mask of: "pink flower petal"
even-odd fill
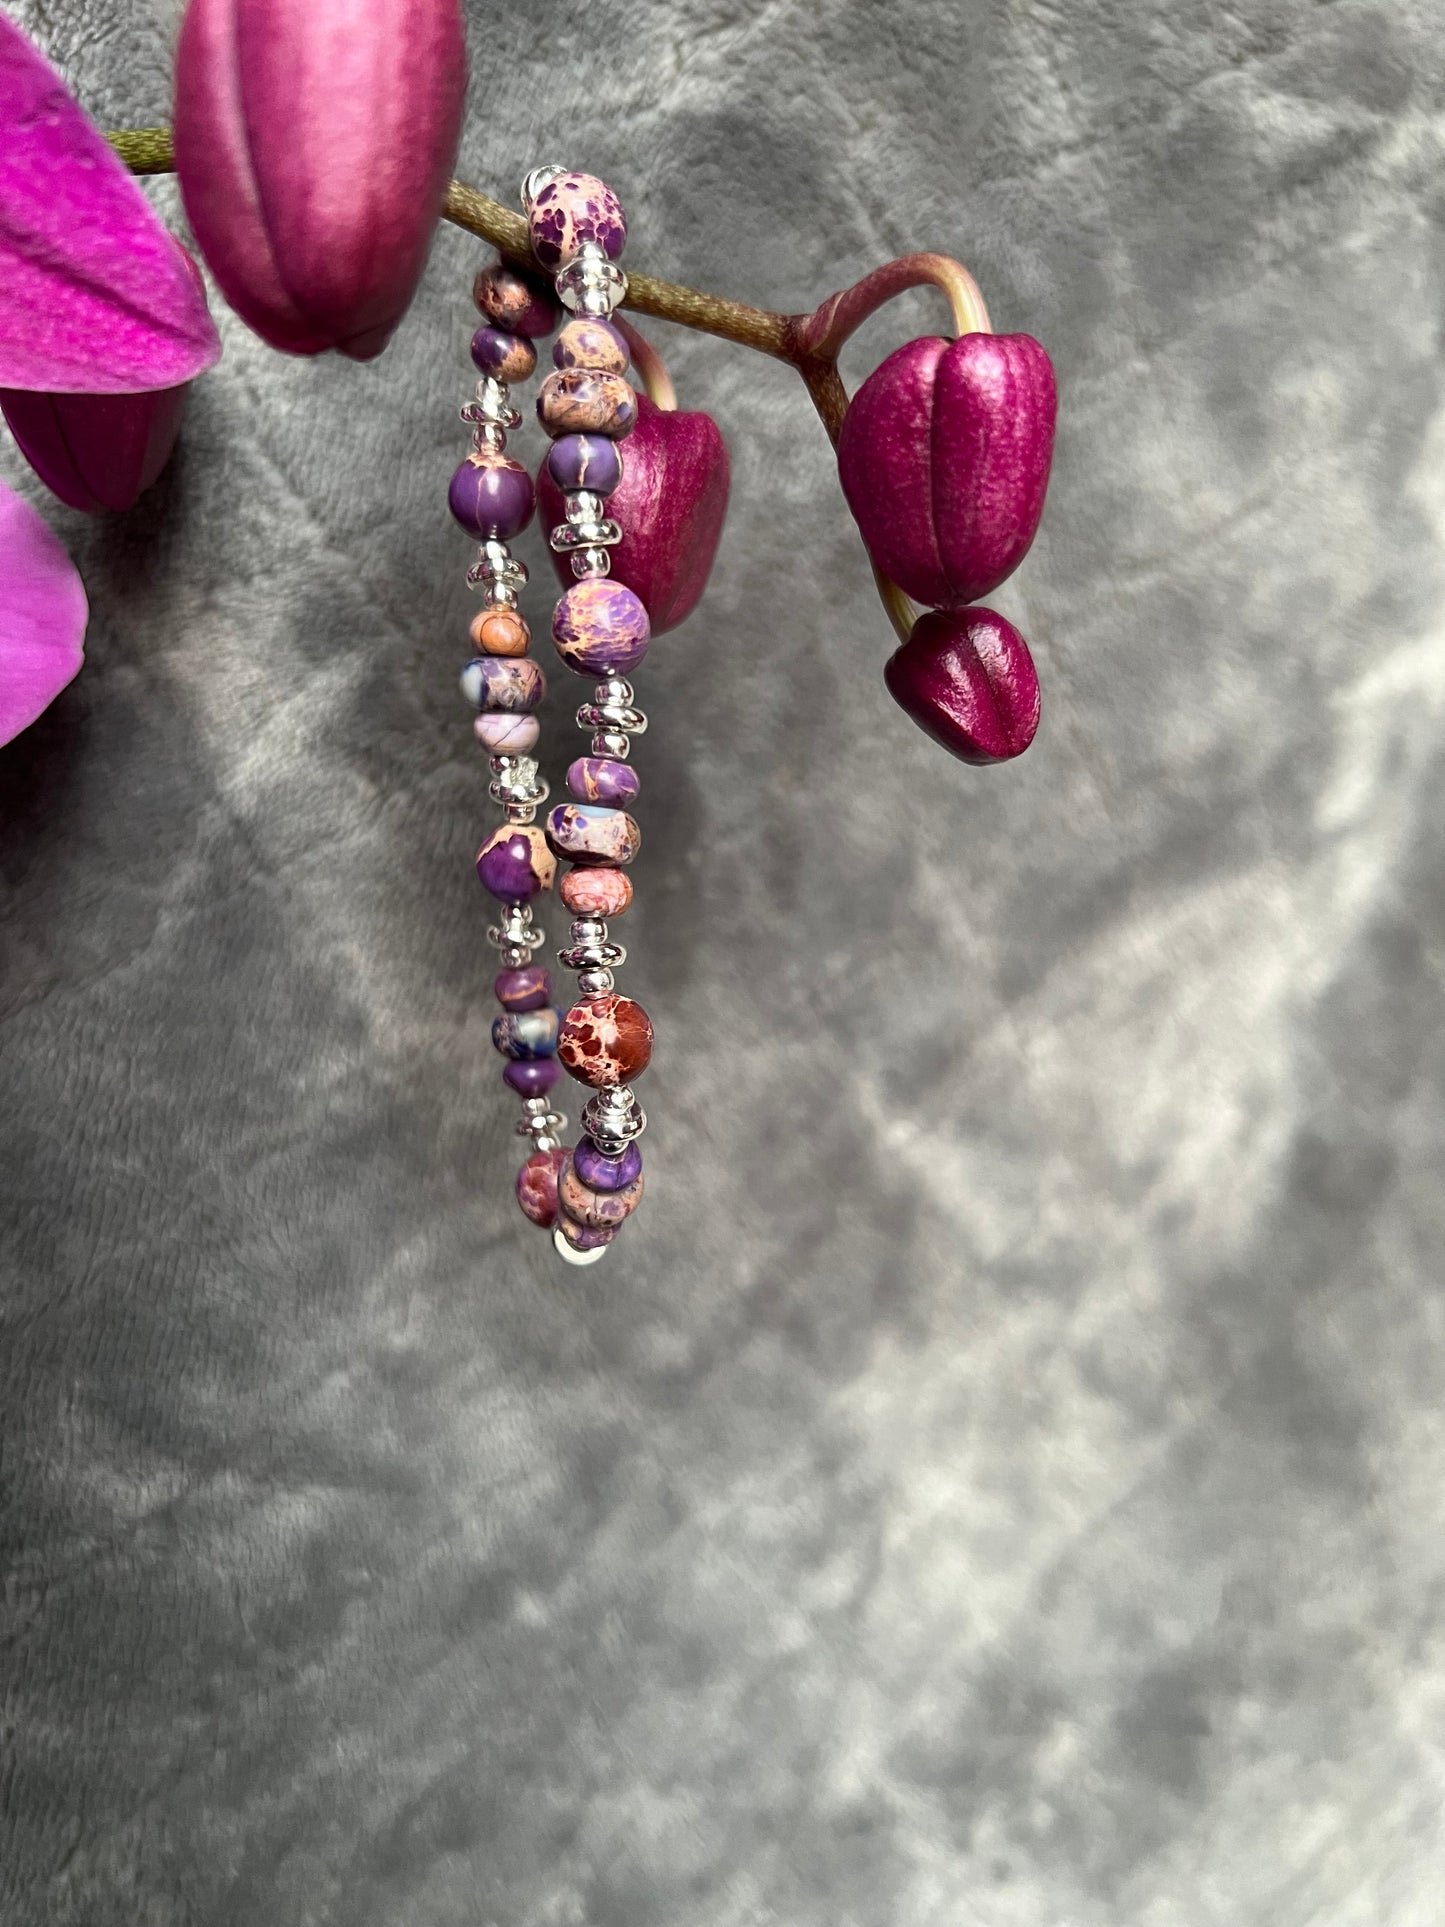
[[[78,672],[82,662],[88,607],[81,579],[59,541],[34,510],[0,482],[0,744],[8,742],[35,719]]]
[[[177,386],[215,364],[221,344],[191,272],[130,174],[27,38],[0,12],[0,387],[114,394]]]

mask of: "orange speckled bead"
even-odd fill
[[[525,619],[515,612],[503,609],[485,609],[478,612],[470,626],[470,635],[474,644],[485,654],[508,657],[526,655],[531,639],[531,631]]]
[[[626,873],[618,869],[575,866],[565,873],[558,887],[562,902],[574,915],[607,918],[621,915],[629,906],[633,897],[633,885]]]
[[[652,1051],[653,1029],[645,1010],[633,1000],[611,992],[580,1001],[567,1012],[559,1033],[557,1055],[572,1077],[597,1089],[611,1089],[628,1082],[647,1068]]]

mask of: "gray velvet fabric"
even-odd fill
[[[656,1018],[645,1206],[603,1267],[565,1272],[510,1199],[518,1148],[491,1050],[487,910],[468,860],[493,811],[455,686],[467,614],[466,547],[445,516],[479,245],[444,230],[413,314],[377,365],[282,360],[222,314],[226,359],[199,387],[174,469],[131,516],[97,523],[46,505],[85,573],[94,611],[84,675],[0,760],[4,865],[0,1921],[32,1927],[1436,1927],[1443,1915],[1444,1523],[1445,424],[1440,357],[1445,25],[1419,4],[768,4],[540,4],[472,12],[474,75],[461,172],[508,197],[531,163],[562,155],[614,179],[634,216],[634,265],[783,309],[807,306],[896,252],[934,246],[970,262],[1002,327],[1036,332],[1056,357],[1064,413],[1044,532],[999,604],[1030,637],[1045,687],[1044,727],[1020,765],[982,773],[949,762],[889,703],[880,675],[891,642],[802,384],[755,354],[663,329],[683,399],[720,417],[735,454],[735,502],[707,602],[640,672],[644,839],[625,981]],[[12,3],[103,123],[165,119],[176,0]],[[847,360],[850,380],[941,312],[920,294],[875,323]],[[578,688],[558,671],[545,715],[555,781]],[[8,442],[0,471],[40,501]]]

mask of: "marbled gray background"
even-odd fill
[[[1044,533],[1001,603],[1032,639],[1045,685],[1045,726],[1020,766],[980,773],[950,763],[890,705],[879,675],[889,643],[821,434],[791,373],[722,344],[669,336],[683,398],[717,413],[734,446],[736,500],[708,601],[645,666],[644,833],[628,980],[657,1019],[647,1203],[612,1264],[564,1273],[509,1200],[515,1142],[490,1048],[486,911],[468,861],[490,809],[454,681],[469,593],[441,494],[457,452],[475,243],[443,232],[416,310],[379,365],[280,360],[225,318],[226,360],[200,387],[175,471],[130,518],[100,525],[54,508],[95,608],[84,676],[0,761],[4,885],[0,1921],[33,1927],[1436,1927],[1445,1915],[1445,1117],[1445,386],[1441,370],[1445,24],[1418,4],[831,4],[543,4],[472,12],[474,76],[462,173],[501,192],[554,152],[613,177],[634,215],[636,265],[774,306],[803,307],[897,251],[938,246],[974,266],[1001,326],[1037,332],[1057,360],[1064,416]],[[17,11],[106,123],[164,119],[178,0],[23,0]],[[859,342],[850,377],[939,313],[920,294]],[[559,756],[571,688],[548,702]]]

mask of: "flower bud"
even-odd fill
[[[913,599],[934,607],[959,608],[996,588],[1020,563],[1037,531],[1050,469],[1056,410],[1056,390],[1050,357],[1031,336],[970,334],[953,341],[927,337],[906,344],[881,364],[861,387],[848,408],[839,439],[839,469],[843,490],[874,562]]]
[[[33,508],[9,488],[0,483],[0,744],[6,743],[30,724],[80,670],[88,613],[87,601],[79,576],[60,543]]]
[[[0,390],[0,408],[22,453],[47,487],[66,505],[88,512],[128,509],[157,478],[171,453],[184,411],[189,383],[146,393],[111,396]]]
[[[930,611],[919,618],[910,635],[885,666],[885,682],[892,696],[923,729],[951,753],[971,764],[1000,763],[1023,753],[1033,739],[1040,718],[1040,693],[1036,672],[1023,636],[1001,616],[986,607],[972,607],[960,612]]]
[[[726,516],[730,476],[728,449],[718,424],[707,413],[658,409],[644,394],[637,395],[637,425],[619,448],[623,475],[608,499],[607,513],[621,525],[624,539],[610,551],[611,577],[632,590],[646,606],[653,636],[680,625],[701,600]],[[546,529],[565,520],[565,497],[545,462],[538,478],[538,505]],[[573,580],[567,556],[554,557],[559,579],[569,584]]]
[[[459,0],[189,0],[177,51],[174,144],[181,194],[201,252],[230,304],[272,347],[309,355],[333,348],[362,361],[380,353],[414,296],[442,207],[458,144],[466,78],[464,32]]]

